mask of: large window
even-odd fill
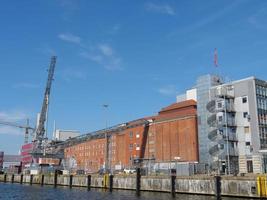
[[[130,131],[129,136],[131,139],[133,137],[133,133],[134,132]]]
[[[247,127],[244,127],[244,132],[245,134],[249,134],[250,133],[250,129],[249,126],[245,126]]]
[[[247,97],[243,97],[242,99],[242,103],[247,103]]]

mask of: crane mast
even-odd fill
[[[48,72],[48,77],[45,91],[44,96],[42,107],[39,120],[38,127],[36,128],[35,137],[34,143],[35,143],[34,147],[35,149],[33,150],[37,151],[42,149],[42,144],[45,134],[45,123],[47,119],[47,115],[48,109],[49,99],[54,73],[56,61],[56,56],[52,56],[51,59],[50,66]]]

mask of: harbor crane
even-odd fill
[[[48,76],[45,90],[44,97],[40,114],[40,117],[38,121],[38,125],[36,128],[36,129],[33,142],[34,144],[33,153],[32,151],[33,156],[38,158],[41,154],[42,155],[45,148],[45,135],[46,129],[45,124],[47,120],[48,110],[49,100],[54,73],[56,61],[56,56],[52,56],[48,72]]]
[[[26,125],[22,125],[10,122],[4,121],[0,121],[0,124],[3,125],[15,127],[22,129],[25,129],[24,144],[27,144],[29,141],[28,142],[29,138],[29,131],[32,131],[32,134],[35,130],[35,128],[29,126],[29,119],[27,119],[27,121]]]

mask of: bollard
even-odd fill
[[[11,179],[11,183],[14,183],[14,174],[12,174]]]
[[[23,182],[23,174],[21,174],[20,179],[20,184],[24,183]]]
[[[112,173],[109,177],[109,191],[112,192],[113,188],[113,177]]]
[[[140,192],[141,180],[141,172],[140,168],[137,168],[136,175],[136,195],[139,196],[140,196]]]
[[[7,178],[7,174],[5,174],[4,177],[4,181],[6,184]]]
[[[172,197],[175,197],[175,185],[176,177],[177,176],[173,175],[171,177],[171,191]]]
[[[72,188],[73,176],[74,175],[70,175],[69,180],[69,187]]]
[[[30,185],[32,185],[33,181],[33,175],[31,173],[30,178]]]
[[[103,179],[103,188],[105,188],[105,190],[108,186],[108,179],[109,175],[108,174],[104,174]]]
[[[91,175],[88,175],[87,178],[87,189],[90,190],[91,188]]]
[[[219,176],[215,176],[215,192],[216,200],[221,200],[221,177]]]
[[[57,187],[57,174],[58,176],[57,171],[55,171],[54,176],[54,187]]]
[[[41,186],[45,185],[44,184],[44,174],[42,174],[41,177]]]

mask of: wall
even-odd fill
[[[224,196],[247,197],[255,197],[259,198],[261,196],[258,194],[257,177],[221,177],[221,195]],[[216,195],[216,189],[215,178],[211,176],[204,176],[202,177],[198,176],[196,177],[177,177],[175,181],[175,192],[178,193],[198,194],[209,195]],[[152,191],[171,192],[171,177],[167,176],[142,176],[141,179],[141,190],[146,191]],[[136,190],[136,175],[123,176],[125,175],[118,175],[113,177],[113,189],[123,189]],[[82,175],[78,176],[73,176],[72,186],[83,187],[87,187],[87,176]],[[96,175],[92,175],[91,180],[91,187],[103,188],[103,176]],[[60,175],[57,179],[57,184],[64,186],[69,186],[69,176]],[[54,185],[54,175],[44,175],[44,184],[50,185]],[[32,184],[41,184],[41,175],[34,175]],[[30,183],[30,175],[23,175],[23,183]],[[19,183],[21,176],[19,175],[14,175],[14,183]],[[7,182],[12,182],[12,175],[8,173],[7,178]],[[4,182],[4,176],[3,173],[0,177],[0,182]]]
[[[129,168],[133,167],[133,160],[136,158],[142,158],[142,152],[144,152],[144,158],[155,158],[156,163],[157,162],[175,161],[175,157],[180,157],[181,161],[190,162],[194,162],[198,161],[198,145],[196,107],[196,102],[193,100],[189,100],[183,102],[175,103],[160,110],[158,115],[141,119],[142,120],[148,120],[152,121],[149,126],[147,140],[144,139],[147,133],[147,130],[143,124],[133,125],[136,121],[126,122],[127,129],[113,131],[110,139],[109,152],[109,162],[113,170],[116,166],[120,166],[123,168]],[[96,138],[66,148],[64,151],[66,158],[74,157],[77,162],[77,168],[90,172],[96,172],[103,166],[105,159],[105,144],[106,142],[104,138]]]

